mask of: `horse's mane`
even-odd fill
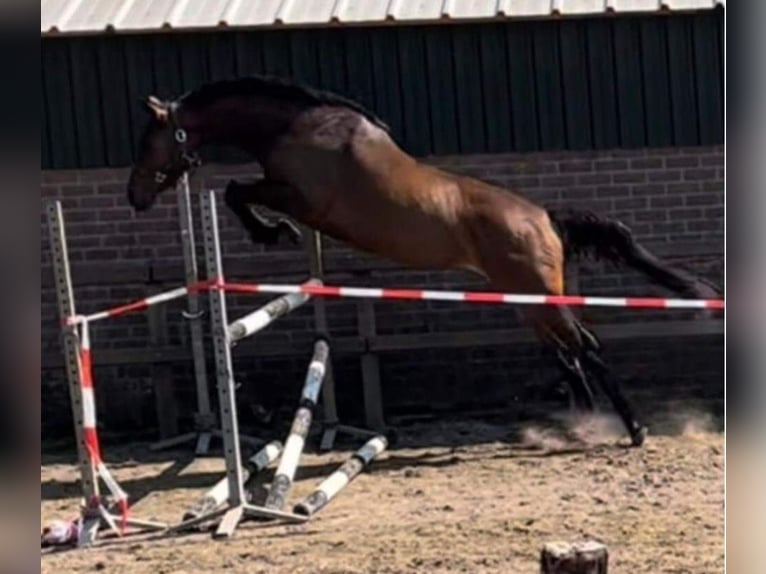
[[[209,83],[181,97],[178,101],[194,105],[205,105],[223,97],[239,95],[262,95],[312,106],[328,105],[346,107],[360,114],[385,131],[390,131],[390,127],[376,115],[357,102],[329,91],[321,90],[287,79],[270,76],[254,75],[240,78]]]

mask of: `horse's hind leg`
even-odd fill
[[[572,366],[572,372],[569,377],[570,385],[578,376],[584,381],[594,380],[609,399],[629,434],[633,445],[640,446],[644,441],[647,431],[638,421],[633,409],[622,392],[618,382],[599,355],[598,339],[575,319],[568,308],[560,307],[540,307],[529,309],[528,314],[536,324],[543,339],[553,342],[560,349],[560,353]]]
[[[577,356],[567,349],[557,345],[557,358],[559,366],[563,373],[566,381],[572,391],[572,396],[575,409],[581,413],[592,413],[595,409],[595,400],[586,375]]]
[[[581,357],[587,372],[592,373],[599,383],[600,387],[609,398],[615,409],[620,416],[629,433],[633,446],[642,446],[647,434],[648,429],[637,421],[631,406],[622,392],[619,383],[596,350],[586,349]]]
[[[524,313],[542,340],[554,346],[559,355],[559,366],[563,368],[579,410],[589,410],[593,402],[593,394],[590,387],[592,381],[596,382],[608,397],[624,424],[634,445],[640,445],[643,441],[646,431],[638,422],[631,407],[614,379],[599,356],[600,346],[598,340],[577,321],[568,307],[541,305],[524,307]],[[509,265],[502,269],[497,265],[489,275],[493,287],[505,291],[516,291],[522,284],[525,292],[561,295],[563,291],[563,281],[560,270],[555,267],[541,266],[535,268],[517,267],[511,275]]]
[[[553,346],[557,355],[557,363],[563,374],[571,390],[575,409],[581,413],[593,413],[595,406],[594,394],[585,370],[582,366],[580,356],[583,345],[583,340],[575,325],[574,318],[569,310],[565,308],[546,307],[544,308],[531,308],[526,310],[526,315],[531,321],[542,340]]]
[[[564,294],[564,258],[563,247],[548,218],[530,212],[527,217],[519,218],[515,210],[503,211],[500,204],[497,209],[487,212],[480,222],[484,223],[473,230],[482,269],[494,288],[503,291],[559,295]],[[642,444],[646,430],[637,422],[632,409],[598,355],[600,346],[596,338],[577,322],[570,309],[563,306],[538,305],[523,308],[526,315],[543,340],[555,346],[559,352],[561,363],[567,370],[567,379],[574,393],[580,396],[581,404],[592,403],[588,374],[600,385],[618,413],[630,435],[634,445]]]

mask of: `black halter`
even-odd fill
[[[181,168],[181,172],[185,173],[198,167],[202,164],[201,157],[195,152],[191,152],[187,149],[188,135],[185,129],[179,125],[176,116],[177,104],[171,104],[168,109],[168,120],[172,131],[172,135],[175,148],[172,159],[158,170],[154,171],[154,179],[155,183],[160,184],[164,183],[172,172]]]

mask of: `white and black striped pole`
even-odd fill
[[[284,507],[287,495],[291,487],[312,421],[313,411],[316,405],[326,371],[329,357],[329,345],[325,340],[321,339],[315,343],[313,356],[307,372],[299,408],[297,409],[287,441],[265,503],[266,508],[280,510]]]
[[[327,478],[308,496],[294,507],[293,512],[300,515],[309,516],[313,515],[325,506],[355,478],[371,461],[385,450],[388,446],[387,439],[381,435],[371,439],[348,459],[342,466]]]
[[[277,319],[286,315],[307,302],[312,297],[304,293],[289,293],[271,301],[255,311],[237,320],[228,326],[228,334],[231,344],[259,332]],[[313,279],[304,284],[308,286],[322,286],[321,281]]]
[[[183,517],[182,522],[203,516],[216,510],[228,500],[229,492],[228,477],[224,477],[203,496],[200,500],[187,510]],[[250,476],[261,472],[277,459],[282,451],[282,445],[280,441],[271,441],[245,462],[242,479],[245,483]]]

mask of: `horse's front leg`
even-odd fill
[[[301,232],[295,224],[285,217],[271,216],[258,209],[260,205],[291,216],[294,210],[300,211],[301,207],[300,195],[288,185],[264,179],[254,183],[240,183],[232,180],[228,184],[225,191],[225,203],[237,217],[248,232],[254,243],[273,244],[277,243],[282,235],[286,235],[295,245],[301,241]]]

